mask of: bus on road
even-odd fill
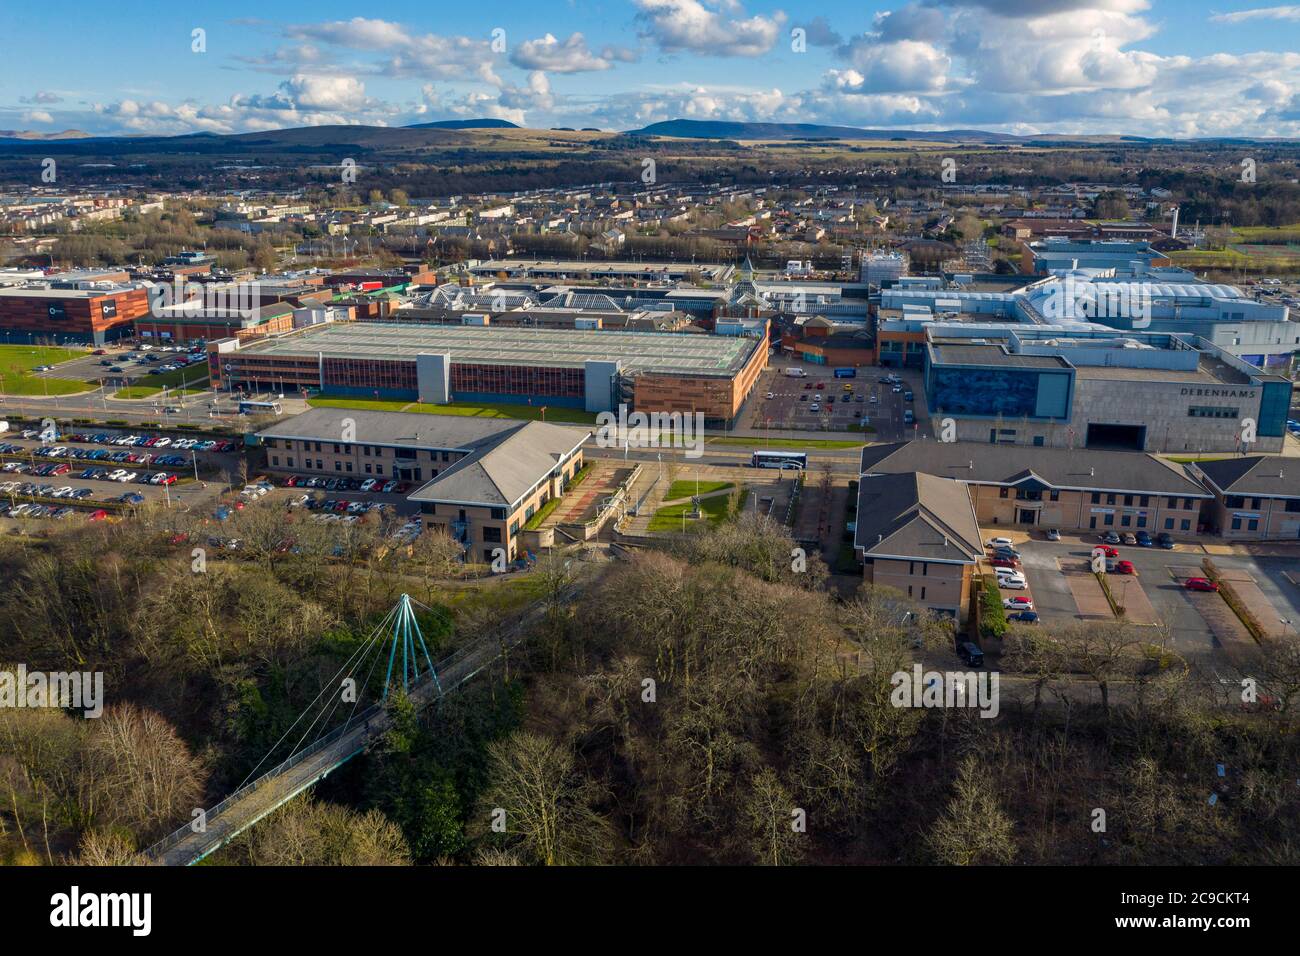
[[[857,378],[857,368],[849,367],[834,368],[833,374],[835,378]]]
[[[760,450],[753,452],[751,463],[752,467],[763,468],[795,469],[806,470],[807,466],[807,454],[802,452]]]
[[[273,414],[277,416],[282,414],[282,405],[277,401],[263,401],[241,400],[238,408],[239,414],[248,414],[252,415],[263,414]]]

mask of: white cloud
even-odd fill
[[[1300,5],[1285,5],[1265,8],[1256,8],[1224,14],[1217,14],[1210,17],[1211,22],[1232,23],[1237,23],[1260,19],[1300,21]]]
[[[519,68],[562,73],[572,73],[609,70],[615,60],[629,61],[635,58],[634,52],[613,47],[607,47],[598,54],[591,51],[583,34],[576,31],[563,43],[550,33],[538,39],[525,41],[515,46],[510,55],[510,61]]]
[[[25,123],[53,124],[54,120],[52,116],[48,111],[42,110],[32,110],[23,112],[22,116]]]
[[[667,53],[686,51],[703,55],[752,57],[762,55],[772,49],[780,33],[786,15],[778,11],[771,16],[757,15],[746,17],[738,2],[723,2],[708,4],[699,0],[633,0],[639,11],[636,18],[644,24],[642,34]]]

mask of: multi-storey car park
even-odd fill
[[[283,335],[246,342],[230,339],[208,344],[213,384],[220,389],[260,391],[312,389],[327,394],[436,403],[458,401],[565,406],[596,412],[615,410],[621,403],[636,411],[701,412],[711,424],[732,421],[768,361],[768,338],[648,332],[367,323],[330,323]]]

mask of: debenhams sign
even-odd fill
[[[1233,389],[1197,388],[1185,387],[1180,389],[1180,395],[1187,396],[1235,398],[1254,399],[1256,394],[1254,389]]]

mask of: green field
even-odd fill
[[[729,496],[718,496],[701,500],[699,507],[703,517],[699,519],[686,518],[684,525],[686,532],[698,531],[720,524],[726,516],[729,502]],[[683,528],[683,515],[690,515],[695,509],[689,501],[681,504],[666,506],[657,510],[651,518],[647,528],[651,532],[681,532]]]
[[[531,420],[542,420],[561,423],[596,424],[596,414],[579,409],[554,406],[546,408],[544,415],[540,406],[499,403],[490,404],[455,402],[445,405],[435,405],[411,402],[357,399],[323,396],[309,399],[307,403],[313,407],[324,407],[384,411],[396,411],[440,415]]]
[[[706,444],[715,445],[742,446],[757,450],[764,448],[783,450],[800,450],[808,448],[839,449],[860,448],[865,443],[861,440],[815,439],[782,439],[723,437],[715,437],[706,439]]]
[[[86,353],[82,350],[42,346],[18,345],[0,345],[0,392],[12,395],[63,395],[86,391],[93,386],[84,381],[53,377],[42,377],[30,374],[30,369],[43,364],[54,364],[83,357]]]
[[[704,495],[734,487],[734,483],[725,481],[711,481],[677,480],[672,483],[665,494],[664,499],[670,501],[695,495]]]
[[[142,399],[162,394],[162,386],[129,386],[118,389],[110,397],[118,399]],[[207,390],[200,388],[187,388],[183,389],[173,388],[169,390],[168,396],[197,395]]]

